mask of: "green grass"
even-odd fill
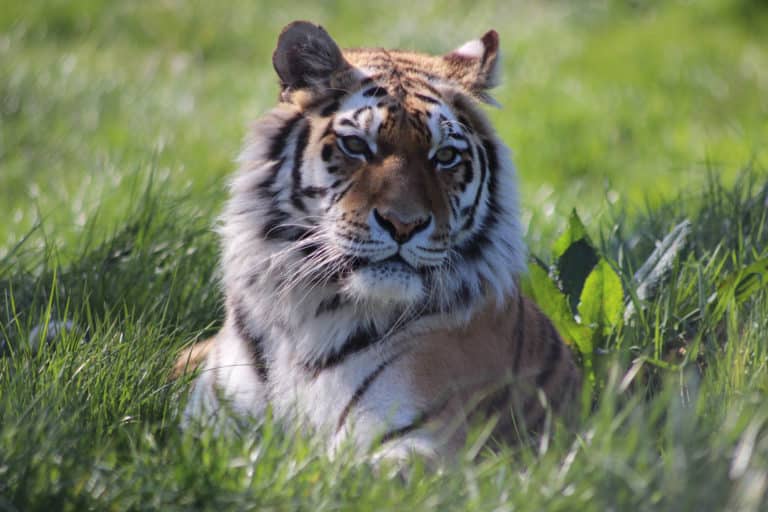
[[[742,300],[727,299],[723,285],[729,276],[768,256],[768,44],[764,36],[768,12],[760,1],[637,2],[538,3],[394,2],[369,8],[351,0],[286,6],[277,2],[117,2],[80,0],[44,2],[6,2],[0,18],[0,255],[0,510],[248,509],[359,510],[758,510],[768,507],[768,295],[764,285]],[[217,247],[211,228],[247,122],[273,104],[277,89],[269,60],[278,29],[296,17],[318,20],[344,45],[382,45],[445,51],[494,27],[501,33],[506,76],[496,95],[505,108],[490,114],[515,153],[521,177],[527,236],[535,253],[548,260],[552,241],[574,205],[623,280],[628,296],[638,288],[631,277],[660,239],[685,218],[692,222],[687,244],[662,286],[631,319],[602,341],[595,358],[599,393],[577,429],[555,432],[545,444],[490,453],[470,443],[462,460],[437,474],[415,463],[406,476],[341,457],[330,462],[310,438],[278,430],[268,421],[243,438],[192,437],[177,429],[186,384],[166,380],[176,349],[216,330],[223,313],[216,279]],[[26,342],[33,326],[68,317],[80,328],[34,350]]]

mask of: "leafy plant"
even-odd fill
[[[566,229],[555,243],[553,248],[554,262],[550,267],[535,257],[523,284],[525,290],[551,319],[567,343],[574,345],[581,355],[589,389],[593,389],[596,384],[593,358],[596,348],[602,346],[607,338],[615,333],[621,323],[625,302],[625,298],[620,276],[605,257],[599,253],[587,234],[586,229],[577,212],[573,209]]]

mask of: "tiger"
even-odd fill
[[[514,444],[527,433],[541,433],[555,415],[565,415],[578,401],[582,379],[577,361],[549,319],[518,288],[528,258],[521,227],[516,174],[510,154],[480,106],[495,103],[488,91],[499,81],[499,36],[494,29],[442,56],[378,48],[341,49],[324,28],[308,21],[295,21],[281,31],[272,58],[280,89],[278,105],[254,123],[244,143],[219,225],[221,244],[221,277],[226,315],[219,334],[182,352],[175,365],[177,375],[197,369],[183,418],[185,425],[219,416],[222,411],[257,421],[269,416],[281,425],[316,434],[332,453],[345,444],[395,460],[417,455],[444,461],[458,454],[477,419],[491,421],[493,439]]]

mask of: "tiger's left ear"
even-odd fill
[[[286,26],[279,36],[276,49],[273,54],[273,66],[280,80],[282,91],[308,88],[313,89],[322,89],[328,86],[334,74],[349,67],[336,43],[322,27],[306,21],[296,21]]]
[[[448,78],[457,82],[484,101],[492,104],[496,102],[487,94],[487,90],[498,85],[500,69],[499,46],[499,36],[495,30],[490,30],[479,39],[469,41],[460,47],[444,55],[443,59],[448,66]]]

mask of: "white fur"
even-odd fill
[[[482,58],[485,52],[485,46],[481,40],[475,39],[467,42],[460,47],[455,50],[455,52],[466,57],[478,59]]]

